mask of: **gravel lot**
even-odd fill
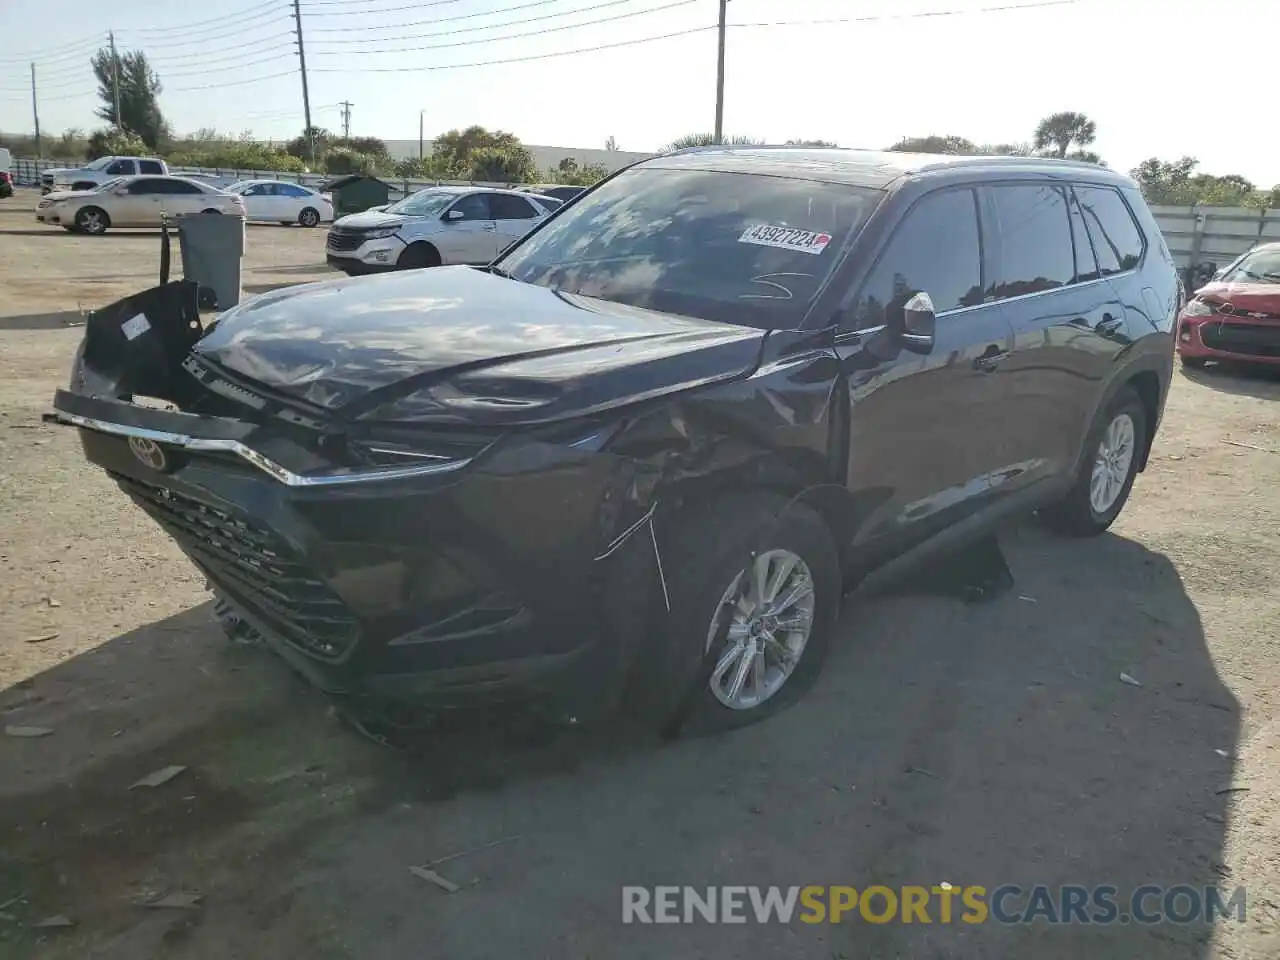
[[[1280,736],[1276,702],[1280,608],[1280,379],[1213,371],[1177,378],[1151,464],[1113,533],[1090,542],[1060,542],[1029,521],[1002,537],[1017,584],[1010,596],[980,607],[899,590],[852,597],[828,670],[808,699],[776,720],[729,735],[658,747],[621,745],[608,731],[520,732],[507,722],[456,721],[398,752],[377,747],[337,720],[326,702],[266,653],[229,646],[211,625],[202,582],[179,552],[101,474],[82,463],[75,433],[40,423],[80,336],[77,314],[153,283],[158,274],[158,235],[122,231],[91,239],[37,226],[26,193],[0,203],[0,707],[3,724],[52,728],[40,739],[0,738],[0,957],[115,958],[603,958],[1272,958],[1280,956]],[[622,884],[939,884],[1217,884],[1248,887],[1248,922],[1213,927],[928,925],[622,926]],[[246,283],[250,292],[323,277],[323,230],[251,226]],[[406,868],[461,853],[436,868],[463,889],[450,895]],[[192,909],[146,909],[138,904],[183,891],[202,897]],[[162,787],[129,789],[140,777],[173,763],[187,769]],[[34,924],[59,914],[73,926],[38,930]]]

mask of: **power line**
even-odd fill
[[[171,62],[186,65],[220,62],[250,55],[264,56],[272,49],[278,49],[284,41],[290,39],[293,35],[292,31],[286,31],[267,38],[249,43],[214,49],[194,56],[173,54],[160,58],[152,58],[148,55],[148,61],[153,67]]]
[[[503,14],[550,5],[562,0],[528,0],[525,2],[491,10],[474,12],[445,17],[434,17],[426,20],[387,24],[369,25],[350,27],[333,27],[317,28],[315,32],[340,32],[376,30],[394,30],[406,27],[453,22]],[[328,14],[311,14],[315,16],[337,16],[366,15],[373,13],[393,12],[400,10],[419,9],[419,7],[406,7],[380,11],[345,11]],[[573,9],[549,16],[563,16],[581,11]],[[615,0],[615,2],[632,2],[632,0]]]
[[[1007,12],[1078,4],[1079,0],[1036,0],[1036,2],[992,6],[964,9],[952,9],[916,12],[912,13],[802,20],[772,21],[744,23],[727,23],[729,28],[747,28],[824,25],[949,17],[980,13]]]
[[[287,60],[292,60],[294,55],[290,52],[284,51],[272,57],[262,58],[260,54],[252,57],[249,61],[215,67],[202,67],[188,71],[170,71],[165,74],[165,78],[175,78],[179,79],[217,74],[229,70],[233,70],[238,66],[248,66],[251,62],[252,66],[263,66]]]
[[[371,54],[415,52],[453,48],[493,42],[521,39],[603,24],[660,12],[697,3],[701,0],[673,0],[668,3],[658,6],[595,19],[579,23],[553,26],[508,35],[478,38],[441,44],[409,47],[383,48],[361,48],[359,52]],[[366,43],[378,41],[358,40],[326,41],[326,43]],[[315,55],[334,56],[343,55],[344,51],[320,51]],[[415,39],[411,36],[404,39]]]
[[[269,0],[241,10],[227,12],[221,16],[205,20],[169,26],[126,28],[126,32],[151,34],[161,33],[188,32],[206,25],[215,24],[224,26],[231,22],[247,22],[263,15],[267,12],[281,10],[278,0]],[[244,21],[237,20],[243,16]]]
[[[364,68],[354,72],[367,73],[391,73],[422,72],[498,65],[543,60],[626,47],[670,39],[716,29],[716,25],[711,24],[649,37],[604,44],[571,50],[469,63],[404,67]],[[352,71],[342,68],[322,68],[314,68],[315,72],[347,73]]]
[[[330,40],[322,38],[317,42],[327,44],[377,42],[431,38],[498,29],[599,10],[635,2],[635,0],[605,0],[584,7],[492,24],[455,28],[423,34],[399,35],[393,37],[340,40]],[[472,18],[474,13],[457,17],[406,23],[399,26],[410,27],[425,24],[436,24]],[[507,8],[501,12],[508,12],[526,7],[542,5],[547,0],[535,0],[534,3]],[[336,28],[328,28],[327,32],[354,32]],[[391,29],[387,27],[365,27],[352,29]],[[628,15],[634,16],[635,12]]]
[[[311,13],[312,16],[333,16],[356,15],[356,13],[386,13],[456,4],[463,0],[428,0],[404,6],[372,10],[367,9],[352,13],[334,12],[330,13],[322,12]],[[313,8],[338,5],[351,6],[353,0],[308,0],[303,4],[309,11]]]
[[[159,42],[148,40],[141,42],[129,41],[130,46],[147,51],[179,48],[188,49],[193,45],[201,45],[216,41],[226,40],[230,38],[243,38],[244,34],[240,27],[234,27],[230,30],[225,32],[195,36],[188,36],[184,39],[171,43],[167,38]],[[282,11],[276,14],[276,20],[253,25],[253,29],[260,30],[270,27],[276,22],[288,22],[291,18]]]

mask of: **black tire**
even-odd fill
[[[320,214],[315,208],[307,207],[300,212],[298,219],[298,225],[309,228],[313,228],[319,225],[320,221]]]
[[[1147,416],[1145,408],[1135,391],[1127,387],[1122,389],[1095,421],[1088,434],[1079,473],[1069,493],[1059,502],[1040,511],[1041,518],[1050,529],[1063,535],[1075,537],[1095,536],[1107,530],[1122,511],[1132,489],[1147,437]],[[1132,420],[1134,446],[1125,478],[1115,499],[1109,508],[1101,512],[1094,508],[1090,495],[1094,467],[1105,432],[1115,420],[1125,414]]]
[[[671,607],[668,614],[661,590],[657,591],[651,647],[642,650],[629,697],[632,715],[664,736],[729,729],[762,720],[793,704],[813,685],[827,656],[842,593],[838,553],[823,519],[809,507],[772,493],[755,492],[729,495],[692,509],[679,517],[680,528],[664,542],[662,567]],[[716,638],[707,637],[725,592],[758,554],[783,548],[801,558],[810,571],[814,586],[814,607],[810,635],[790,676],[776,693],[750,709],[736,709],[726,706],[711,692],[710,683],[717,658],[725,651],[727,623],[722,624]]]
[[[110,220],[108,214],[100,208],[90,206],[79,209],[76,214],[74,224],[77,231],[91,235],[100,235],[106,232],[110,225]]]
[[[396,265],[397,269],[416,269],[440,266],[442,261],[438,250],[429,243],[419,241],[409,245],[398,257]]]
[[[1189,369],[1200,370],[1205,368],[1207,363],[1207,359],[1200,357],[1194,357],[1180,356],[1180,362],[1182,366]]]
[[[201,211],[202,214],[207,215],[221,215],[222,211],[212,208],[208,208]]]

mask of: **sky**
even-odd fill
[[[1236,120],[1234,89],[1262,85],[1252,39],[1280,36],[1280,2],[1272,0],[1061,0],[1039,7],[1045,0],[729,0],[724,132],[778,142],[793,138],[832,140],[845,147],[884,148],[905,135],[956,134],[979,143],[1028,141],[1040,117],[1059,110],[1083,111],[1097,122],[1096,150],[1111,167],[1126,171],[1147,157],[1197,157],[1202,173],[1239,173],[1264,188],[1280,183],[1280,134],[1249,134],[1258,126]],[[622,150],[655,151],[678,136],[714,127],[718,0],[300,0],[314,124],[341,130],[341,101],[350,101],[350,134],[416,140],[421,111],[427,135],[473,124],[511,131],[528,144],[600,149],[611,136]],[[211,0],[188,7],[165,0],[59,0],[56,24],[34,0],[0,0],[0,132],[31,132],[30,62],[36,62],[41,127],[46,134],[100,126],[89,56],[114,30],[118,49],[146,51],[164,86],[160,105],[177,132],[251,130],[260,139],[293,137],[304,127],[291,0]]]

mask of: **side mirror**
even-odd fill
[[[901,337],[903,349],[913,354],[926,355],[932,352],[935,344],[936,313],[930,296],[924,292],[918,292],[911,297],[903,307],[903,326]]]
[[[462,210],[452,209],[446,213],[445,217],[446,221],[453,222],[461,220],[465,217],[465,213]]]

